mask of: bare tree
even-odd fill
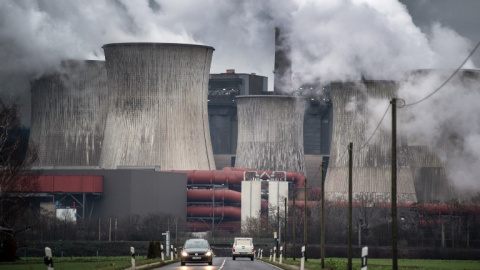
[[[273,229],[271,225],[268,221],[267,217],[260,215],[256,216],[258,217],[248,217],[242,224],[242,235],[257,238],[266,238],[271,237],[271,233]]]
[[[15,103],[7,106],[0,98],[0,227],[2,227],[3,238],[2,243],[6,241],[14,241],[15,234],[26,229],[25,225],[19,221],[23,213],[28,210],[29,205],[26,199],[31,191],[36,189],[36,174],[31,172],[31,165],[35,162],[37,157],[35,148],[28,145],[28,136],[22,128],[18,112],[18,105]],[[11,256],[7,256],[3,252],[1,260],[11,260]]]

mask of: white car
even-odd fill
[[[232,259],[234,260],[238,257],[249,257],[253,262],[254,258],[254,249],[253,240],[254,239],[250,238],[239,237],[234,239],[234,241],[232,249]]]

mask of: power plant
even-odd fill
[[[333,201],[348,201],[348,183],[349,167],[348,144],[352,143],[355,154],[353,158],[353,172],[355,183],[352,188],[352,193],[353,200],[363,202],[390,202],[391,186],[391,132],[378,131],[373,139],[369,141],[368,125],[372,118],[367,116],[367,99],[374,99],[387,104],[395,95],[397,87],[395,83],[390,81],[360,81],[347,83],[334,83],[330,84],[332,101],[334,109],[333,117],[332,145],[325,187],[326,199]],[[412,174],[410,170],[406,148],[406,141],[400,139],[398,145],[398,167],[397,171],[398,177],[397,184],[398,188],[397,201],[404,203],[413,203],[417,202]]]
[[[106,61],[86,61],[83,65],[66,62],[64,74],[42,78],[32,83],[32,124],[30,141],[40,146],[38,167],[48,175],[56,175],[56,186],[44,186],[44,194],[52,194],[44,203],[53,204],[60,193],[69,195],[60,199],[66,205],[76,200],[82,208],[79,216],[84,217],[144,213],[149,209],[161,212],[171,201],[176,207],[167,211],[181,215],[190,231],[222,231],[237,232],[246,218],[268,213],[268,207],[280,207],[280,199],[302,199],[303,194],[290,195],[289,189],[307,189],[320,186],[320,164],[323,159],[328,165],[325,184],[326,199],[335,203],[345,203],[348,195],[348,144],[353,142],[353,197],[356,202],[390,203],[391,155],[390,131],[381,128],[370,138],[370,127],[374,124],[368,116],[367,100],[373,99],[387,104],[398,92],[398,82],[371,80],[331,83],[327,85],[300,88],[290,96],[286,96],[287,89],[278,89],[274,93],[266,91],[266,78],[255,74],[238,74],[231,68],[225,73],[208,75],[214,49],[210,46],[166,43],[115,43],[103,45]],[[405,205],[451,198],[444,166],[424,145],[414,145],[401,133],[398,148],[398,202]],[[78,174],[95,175],[96,189],[88,188],[89,178],[75,179]],[[136,203],[132,194],[149,203]],[[301,202],[313,208],[315,202]]]
[[[465,191],[461,192],[453,185],[451,173],[447,168],[448,163],[455,163],[456,155],[459,150],[464,151],[463,146],[464,142],[460,138],[458,129],[452,128],[443,128],[437,133],[438,141],[432,145],[428,145],[419,143],[419,138],[412,137],[408,138],[408,159],[411,168],[414,181],[418,202],[447,202],[453,200],[458,200],[463,201],[472,195]],[[480,72],[477,70],[465,70],[459,70],[457,75],[448,83],[454,86],[454,88],[459,87],[466,90],[462,95],[476,92],[478,88],[478,83],[480,79]],[[449,70],[415,70],[408,74],[408,76],[404,79],[406,83],[413,82],[422,83],[436,77],[446,81],[453,71]],[[417,115],[418,112],[411,112]],[[449,123],[452,125],[456,123]]]
[[[38,147],[38,166],[98,166],[102,147],[107,110],[106,103],[108,94],[106,70],[104,61],[70,61],[62,61],[61,70],[55,73],[44,76],[32,82],[31,86],[32,98],[32,118],[30,142]]]
[[[238,123],[238,138],[236,156],[236,166],[242,168],[254,168],[260,170],[283,171],[296,171],[305,173],[305,167],[303,143],[303,124],[305,109],[305,100],[301,98],[296,97],[272,95],[254,95],[250,96],[237,96]]]
[[[209,170],[215,168],[208,122],[207,100],[208,92],[208,78],[213,51],[212,47],[198,45],[145,43],[104,44],[109,90],[109,108],[106,123],[104,144],[100,162],[101,168],[134,167],[156,167],[162,170],[182,169],[187,170]]]

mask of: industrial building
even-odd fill
[[[217,170],[224,168],[236,166],[238,132],[237,96],[265,96],[274,95],[275,93],[267,90],[267,77],[251,74],[236,73],[232,68],[223,73],[210,75],[208,103],[209,122],[211,131],[212,145]],[[311,178],[310,184],[314,186],[320,186],[320,181],[318,170],[322,161],[328,161],[331,141],[333,111],[328,88],[316,86],[306,86],[293,91],[292,96],[305,99],[305,103],[303,115],[303,119],[291,124],[301,124],[303,131],[302,138],[297,138],[303,141],[304,162],[305,174]],[[248,91],[244,85],[255,82],[260,89],[250,86]]]
[[[355,187],[353,191],[356,201],[389,202],[390,154],[389,134],[380,130],[375,140],[364,146],[368,138],[365,102],[371,97],[387,101],[396,95],[397,82],[367,80],[319,85],[306,85],[285,95],[286,88],[268,92],[267,77],[249,73],[237,73],[232,68],[221,74],[208,74],[214,48],[200,45],[151,43],[118,43],[104,45],[106,61],[78,63],[70,62],[61,73],[44,77],[32,83],[32,124],[30,142],[40,146],[39,169],[43,170],[45,181],[79,181],[74,176],[88,175],[100,177],[104,188],[91,193],[64,183],[70,190],[62,190],[55,187],[41,191],[44,205],[63,201],[64,206],[75,202],[81,217],[115,216],[153,211],[174,212],[185,218],[187,226],[192,231],[218,230],[239,231],[241,220],[255,212],[263,211],[274,198],[266,197],[256,198],[247,215],[242,207],[243,185],[258,186],[255,181],[284,181],[303,189],[308,178],[308,187],[321,187],[320,165],[324,160],[328,166],[325,187],[326,197],[332,201],[345,201],[347,196],[348,160],[345,155],[347,144],[352,141],[358,152],[354,160]],[[400,150],[398,202],[403,203],[427,202],[442,197],[449,191],[443,166],[424,146],[411,146],[406,138],[400,141]],[[346,110],[347,103],[356,100],[356,108]],[[258,190],[247,194],[258,196]],[[164,206],[175,204],[174,210]],[[271,187],[259,186],[266,191]]]
[[[186,196],[187,180],[185,174],[136,169],[123,169],[109,170],[80,167],[67,169],[42,169],[43,174],[39,178],[39,187],[35,194],[35,202],[46,211],[55,211],[55,209],[75,209],[75,218],[87,218],[124,217],[132,215],[145,215],[151,213],[167,213],[185,220],[187,201]]]

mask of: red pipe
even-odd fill
[[[255,171],[248,168],[225,167],[221,170],[169,170],[168,172],[187,173],[187,184],[194,185],[241,185],[241,182],[244,180],[246,171]],[[196,190],[187,190],[187,202],[194,202],[226,201],[236,203],[241,203],[241,193],[232,190],[208,189],[202,190],[198,189]],[[217,217],[241,218],[241,208],[232,206],[223,206],[215,207],[209,205],[205,206],[187,206],[187,217],[211,217],[214,215]],[[285,180],[291,182],[297,187],[304,187],[306,179],[303,173],[299,172],[285,172]],[[204,223],[189,223],[187,224],[189,229],[199,231],[210,230],[209,226]],[[229,227],[221,224],[216,229],[222,228],[236,230],[240,229],[240,223],[234,225]],[[258,174],[270,176],[275,171],[258,171]],[[265,210],[268,208],[268,203],[262,200],[260,209]]]
[[[244,173],[247,171],[254,171],[253,169],[245,168],[225,167],[221,170],[169,170],[166,172],[172,172],[187,173],[187,184],[215,184],[219,185],[224,184],[224,185],[235,184],[240,185],[244,178]],[[296,187],[303,187],[305,184],[305,180],[306,178],[303,173],[299,172],[286,172],[286,180],[294,183]],[[271,175],[274,171],[257,171],[261,174],[265,173]]]
[[[398,203],[397,206],[399,208],[410,208],[415,209],[422,213],[428,214],[441,215],[456,215],[464,213],[467,213],[476,215],[480,215],[480,206],[476,205],[463,205],[440,203]],[[362,202],[354,202],[352,207],[370,207],[387,208],[391,208],[391,203],[383,202],[370,203]],[[349,207],[347,202],[332,202],[333,206]]]
[[[213,207],[210,205],[206,206],[187,206],[187,218],[190,217],[213,217],[213,212],[216,218],[217,217],[223,217],[236,218],[240,219],[241,217],[241,209],[240,207],[230,206],[217,206]]]
[[[233,190],[219,189],[214,190],[212,189],[191,189],[187,191],[187,202],[212,202],[214,199],[216,202],[221,201],[225,201],[237,203],[241,203],[241,193]]]

